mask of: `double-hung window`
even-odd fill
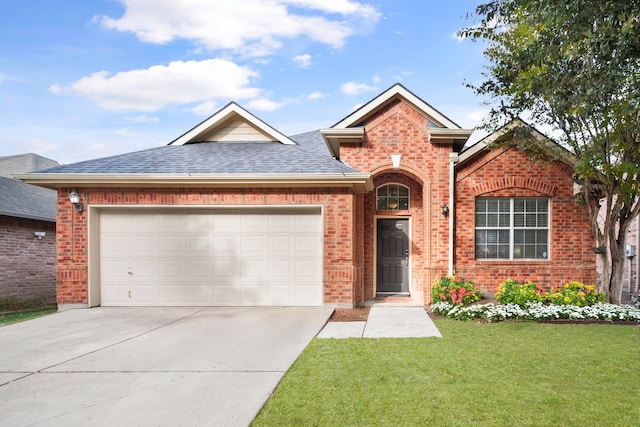
[[[475,251],[476,259],[547,259],[549,252],[549,198],[496,198],[478,197],[475,204]]]

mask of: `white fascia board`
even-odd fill
[[[405,88],[405,87],[399,84],[396,84],[390,88],[332,127],[335,128],[344,128],[356,125],[362,121],[367,116],[379,108],[395,96],[399,96],[403,98],[418,109],[422,111],[428,116],[443,126],[449,129],[461,129],[458,125]]]
[[[271,137],[276,141],[289,145],[297,145],[294,141],[252,114],[234,102],[231,102],[213,115],[167,145],[183,145],[192,141],[197,137],[227,119],[230,115],[235,114],[239,116],[252,125]]]
[[[30,184],[47,188],[73,187],[201,187],[237,188],[260,187],[351,187],[357,192],[367,192],[373,189],[371,174],[366,172],[348,173],[287,174],[118,174],[67,174],[37,173],[16,175],[16,178]]]
[[[320,131],[331,153],[336,159],[340,159],[340,142],[352,142],[358,143],[363,141],[364,133],[364,127],[353,127],[351,128],[333,128],[321,129]]]
[[[539,141],[554,149],[556,144],[548,137],[539,131],[534,127],[528,124],[519,118],[515,118],[504,126],[482,139],[468,149],[461,153],[457,165],[458,166],[463,164],[470,159],[474,157],[479,153],[487,148],[487,146],[493,143],[508,133],[519,127],[525,126],[531,129],[535,138]],[[571,167],[575,166],[575,161],[567,151],[567,156],[563,157],[559,160]]]

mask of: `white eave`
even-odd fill
[[[321,129],[320,131],[331,153],[335,158],[339,159],[339,149],[340,143],[362,143],[364,136],[364,127],[360,126],[361,127],[343,128],[333,128]]]
[[[534,138],[543,143],[548,145],[552,148],[557,148],[552,140],[532,126],[517,117],[494,132],[490,134],[460,154],[456,167],[458,167],[473,158],[480,153],[488,149],[487,147],[493,143],[494,143],[516,129],[516,128],[526,126],[532,130]],[[561,158],[561,161],[571,167],[575,166],[575,161],[567,151],[567,156]]]
[[[351,188],[357,193],[366,193],[373,189],[371,174],[366,172],[348,173],[287,174],[134,174],[70,174],[36,173],[16,175],[16,178],[30,184],[53,189],[64,187],[136,187],[147,188],[151,187],[188,188],[264,188],[283,187],[287,188],[314,187],[344,187]]]
[[[451,142],[455,140],[467,140],[473,132],[473,129],[460,129],[438,128],[430,128],[429,131],[430,137],[432,142],[436,143],[441,142],[439,143]]]
[[[460,129],[460,126],[452,121],[444,115],[400,84],[395,84],[372,100],[336,124],[331,128],[342,128],[351,127],[360,123],[367,117],[376,111],[394,97],[400,97],[420,111],[424,112],[428,116],[439,126],[450,129]]]

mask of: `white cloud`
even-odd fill
[[[379,20],[381,15],[375,7],[350,0],[329,0],[325,1],[309,0],[183,0],[178,2],[174,0],[121,0],[125,6],[124,16],[117,18],[104,16],[93,19],[108,28],[135,33],[141,41],[163,45],[178,39],[184,39],[211,50],[228,49],[247,55],[255,56],[268,55],[283,46],[281,40],[303,37],[336,48],[343,46],[347,38],[360,31],[365,31]]]
[[[311,55],[307,54],[303,54],[293,57],[293,62],[303,68],[309,68],[311,64]]]
[[[140,69],[122,72],[112,75],[105,71],[97,72],[81,79],[66,87],[54,85],[49,88],[53,94],[74,94],[92,99],[102,108],[119,111],[156,111],[170,104],[191,104],[213,99],[248,99],[258,97],[261,90],[250,85],[251,78],[257,77],[258,73],[246,67],[242,67],[223,59],[211,59],[202,61],[177,61],[164,65],[153,66],[147,69]]]
[[[117,129],[114,133],[119,136],[129,137],[137,135],[138,134],[132,131],[128,128],[122,128],[121,129]]]
[[[210,116],[214,114],[218,109],[218,104],[213,101],[207,101],[198,105],[190,110],[195,114],[201,116]]]
[[[376,88],[363,83],[360,83],[351,81],[345,83],[341,85],[341,93],[352,96],[367,92],[378,90]]]
[[[124,118],[127,121],[137,123],[157,123],[159,122],[159,118],[155,116],[145,115],[147,114],[143,114],[141,115],[132,116]]]
[[[252,110],[267,111],[271,112],[276,110],[286,104],[284,102],[280,102],[280,103],[263,98],[253,99],[247,103],[247,107]]]
[[[308,95],[307,98],[309,100],[317,100],[326,98],[329,96],[328,94],[316,91]]]

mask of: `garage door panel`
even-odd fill
[[[306,233],[312,233],[318,235],[322,233],[322,222],[318,220],[320,216],[311,214],[302,214],[295,216],[295,229],[291,231]]]
[[[268,271],[266,267],[265,261],[261,259],[243,259],[238,262],[240,268],[235,276],[245,282],[248,281],[254,282],[258,281],[263,280],[267,277]]]
[[[216,233],[213,238],[213,245],[212,243],[213,250],[212,255],[215,257],[227,257],[231,255],[236,252],[237,247],[236,240],[237,242],[236,236],[230,234],[228,235],[221,235]]]
[[[205,254],[209,254],[210,250],[210,239],[208,235],[186,235],[187,245],[187,251],[189,255]]]
[[[270,232],[278,232],[289,233],[295,229],[295,218],[291,215],[280,215],[276,214],[268,216],[268,228]]]
[[[186,262],[182,260],[176,260],[170,259],[168,260],[163,260],[158,263],[158,272],[160,277],[175,279],[185,278],[187,274]]]
[[[247,306],[258,305],[269,305],[269,291],[268,287],[255,285],[256,286],[242,286],[240,289],[240,300],[239,305]]]
[[[286,279],[290,280],[295,278],[294,273],[294,262],[291,260],[286,259],[282,260],[269,260],[268,265],[269,277],[274,280],[281,281]]]
[[[190,260],[186,262],[187,271],[186,278],[191,279],[195,278],[198,279],[207,279],[212,277],[213,267],[213,261],[208,259],[203,259],[201,260]]]
[[[213,225],[212,219],[210,215],[202,214],[191,214],[186,216],[186,232],[191,233],[201,233],[206,230],[210,230]]]
[[[296,288],[296,293],[295,298],[299,305],[313,305],[317,304],[317,301],[322,299],[322,295],[321,288],[318,287],[316,283],[311,283],[307,285],[299,284]]]
[[[243,256],[262,255],[266,254],[267,249],[268,245],[266,236],[259,234],[248,234],[239,236],[239,254],[242,254]]]
[[[287,257],[295,255],[294,248],[295,250],[295,237],[290,235],[286,235],[274,235],[268,237],[268,251],[270,257]]]
[[[128,243],[128,234],[120,233],[115,233],[107,235],[103,235],[101,239],[101,243],[102,247],[101,251],[103,256],[113,256],[122,255],[130,251],[130,246]]]
[[[322,248],[319,243],[320,239],[317,235],[297,235],[294,237],[295,241],[294,245],[295,247],[295,253],[305,257],[317,257],[319,258],[322,254]]]
[[[322,305],[322,221],[318,210],[312,213],[295,211],[289,208],[285,212],[272,209],[268,211],[247,210],[189,211],[185,209],[161,214],[119,210],[102,212],[100,221],[101,293],[102,305],[242,305],[246,306],[281,305]]]
[[[240,221],[240,229],[244,232],[261,232],[268,229],[268,220],[266,216],[258,214],[238,214]]]
[[[227,281],[240,275],[240,267],[238,266],[238,262],[234,259],[215,259],[213,266],[213,278],[228,280]]]
[[[157,249],[159,253],[167,256],[176,255],[185,252],[186,248],[186,236],[182,235],[174,234],[168,235],[161,235],[157,236]]]
[[[230,284],[224,285],[217,285],[213,287],[213,303],[216,305],[240,305],[241,289],[237,287]]]
[[[103,277],[108,277],[107,281],[120,281],[129,279],[129,268],[130,264],[128,258],[110,258],[106,259],[103,259],[101,267],[103,273]],[[105,280],[103,278],[103,283]]]
[[[318,277],[322,276],[322,266],[320,262],[316,259],[310,259],[306,260],[302,259],[298,259],[294,261],[295,263],[295,279],[300,280],[311,280]]]

